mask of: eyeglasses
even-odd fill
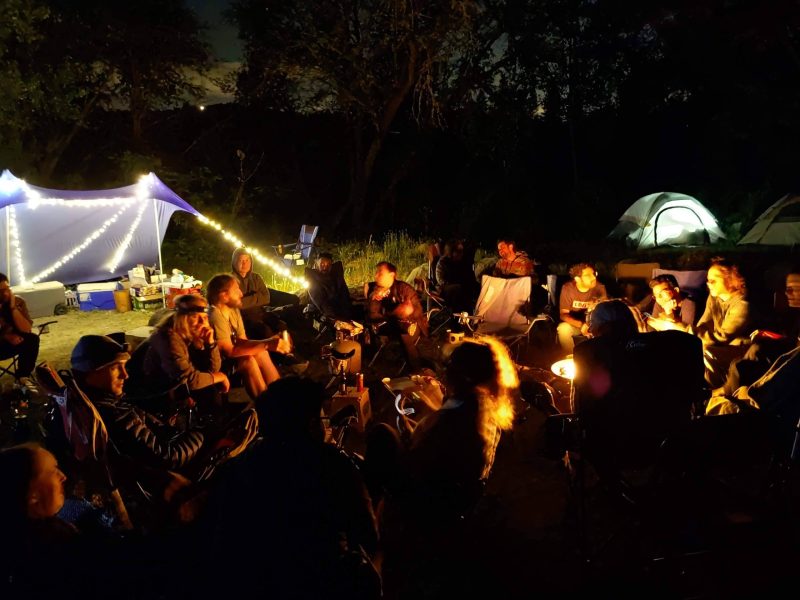
[[[800,287],[791,286],[787,286],[785,290],[786,294],[796,294],[800,293]]]

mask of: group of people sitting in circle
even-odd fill
[[[34,597],[43,594],[86,598],[124,591],[127,597],[214,595],[288,597],[379,598],[382,591],[381,571],[402,578],[404,551],[410,549],[409,525],[414,524],[418,542],[425,538],[415,514],[422,510],[442,527],[453,528],[480,493],[480,485],[491,470],[501,432],[512,426],[518,380],[506,348],[495,339],[475,340],[462,344],[448,357],[437,402],[438,409],[403,438],[384,426],[372,430],[364,459],[348,455],[326,441],[322,413],[326,392],[320,383],[292,375],[271,379],[251,403],[222,414],[211,405],[206,419],[181,424],[168,417],[167,404],[178,398],[168,394],[145,409],[125,391],[132,358],[126,348],[107,336],[89,335],[81,337],[72,353],[66,401],[98,413],[97,421],[85,430],[95,439],[83,441],[83,457],[71,450],[60,467],[57,441],[48,439],[48,448],[27,444],[0,450],[0,478],[5,483],[0,498],[4,542],[0,551],[0,590],[3,598]],[[156,359],[165,347],[173,358],[180,356],[190,392],[226,388],[230,381],[218,376],[220,339],[213,315],[208,321],[203,298],[181,297],[170,322],[156,329],[142,364],[156,378],[170,375]],[[111,524],[85,502],[65,497],[65,469],[73,477],[92,461],[122,489],[129,480],[142,492],[138,509],[164,519],[141,530],[133,513]],[[379,518],[386,510],[397,524],[394,549],[391,534],[379,543]],[[48,577],[41,579],[41,565],[47,563]],[[268,344],[260,344],[266,365]],[[259,369],[259,359],[243,353]],[[68,410],[68,418],[81,416]]]
[[[144,561],[154,572],[149,585],[172,585],[176,595],[202,589],[234,596],[255,593],[284,597],[379,597],[381,585],[400,577],[409,557],[450,552],[492,469],[502,432],[513,428],[521,399],[518,372],[504,345],[493,337],[468,338],[445,357],[440,386],[428,375],[432,414],[403,432],[379,423],[368,432],[364,460],[347,455],[325,441],[322,410],[326,395],[323,386],[275,366],[300,367],[284,324],[268,311],[269,292],[244,248],[234,253],[232,273],[216,275],[208,282],[206,296],[179,296],[148,339],[132,351],[109,336],[84,335],[73,349],[58,414],[81,431],[48,449],[25,444],[0,451],[0,502],[5,536],[1,558],[3,597],[29,596],[48,586],[62,597],[108,594],[108,587],[141,575]],[[800,271],[792,270],[785,279],[790,318],[767,335],[753,327],[743,277],[731,262],[714,258],[707,272],[708,301],[698,320],[696,303],[667,275],[650,280],[651,296],[638,306],[609,298],[591,263],[576,263],[560,293],[556,338],[563,354],[579,353],[582,339],[602,339],[614,345],[649,331],[672,331],[702,343],[706,379],[712,391],[704,409],[710,415],[785,406],[792,401],[800,367],[797,314],[800,307]],[[384,260],[376,265],[375,281],[365,286],[364,318],[380,334],[399,337],[413,371],[422,366],[415,340],[427,334],[427,320],[416,288],[398,278],[396,266]],[[71,478],[102,471],[101,484],[113,493],[132,484],[143,492],[139,503],[174,526],[129,534],[137,522],[123,508],[112,528],[90,507],[69,505],[64,492],[65,477],[55,455],[65,450]],[[339,262],[323,253],[317,263],[310,292],[312,301],[325,316],[342,321],[357,317]],[[452,242],[435,264],[436,286],[442,295],[463,303],[477,293],[477,281],[463,243]],[[29,349],[30,319],[0,275],[0,315],[5,345],[20,347],[20,377],[30,376],[37,355]],[[510,240],[501,240],[491,275],[507,277],[535,276],[535,263]],[[59,566],[51,584],[41,582],[38,566],[43,557]],[[199,575],[189,583],[166,582],[177,565]],[[238,380],[251,402],[231,403],[226,396]],[[178,561],[165,549],[163,535],[184,553]],[[82,552],[105,556],[99,563],[89,564]],[[262,550],[249,551],[251,539],[262,540]],[[87,580],[97,587],[87,593]]]

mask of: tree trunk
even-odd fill
[[[132,136],[135,143],[140,144],[142,141],[144,113],[146,109],[144,98],[144,92],[142,88],[141,75],[137,64],[132,59],[131,64],[131,85],[129,103],[129,109],[131,113],[132,125]]]
[[[358,120],[354,133],[354,152],[351,170],[351,184],[347,202],[336,214],[332,223],[332,228],[337,229],[349,210],[352,214],[352,227],[356,230],[363,228],[366,199],[375,164],[387,136],[400,108],[416,82],[419,69],[416,47],[412,42],[409,46],[409,52],[405,78],[385,104],[379,120],[376,124],[377,130],[370,142],[367,152],[362,157],[363,145],[363,120]],[[376,204],[375,211],[379,210],[380,206]]]
[[[57,137],[47,145],[46,155],[40,163],[39,174],[43,182],[49,181],[57,166],[67,149],[77,134],[83,127],[88,117],[94,108],[99,98],[99,94],[95,94],[84,106],[79,117],[67,134]]]

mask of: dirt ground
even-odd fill
[[[123,313],[102,310],[90,311],[71,310],[65,315],[39,318],[34,321],[35,325],[50,321],[56,321],[49,326],[49,332],[42,334],[39,356],[39,361],[46,361],[56,369],[62,369],[69,368],[70,356],[72,349],[80,337],[87,334],[100,334],[104,335],[116,332],[126,332],[147,324],[154,311],[130,311]]]

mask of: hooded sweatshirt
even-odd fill
[[[246,319],[252,315],[254,318],[260,311],[262,306],[267,306],[270,302],[270,296],[269,291],[262,277],[251,270],[243,275],[240,275],[236,270],[236,265],[238,258],[242,255],[247,255],[251,257],[251,266],[252,264],[252,255],[243,248],[238,248],[233,252],[232,259],[232,274],[239,284],[243,294],[241,312]]]

